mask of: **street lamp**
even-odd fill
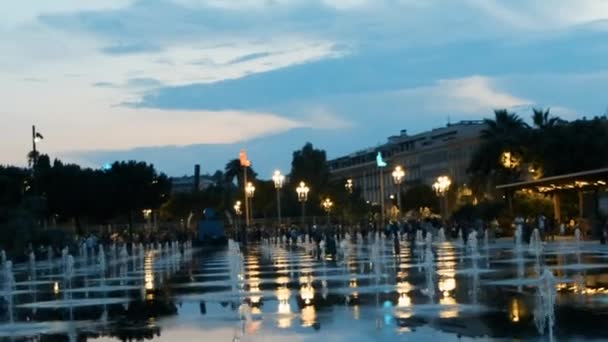
[[[275,170],[271,180],[273,180],[276,191],[277,201],[277,216],[279,227],[281,224],[281,214],[280,195],[280,191],[283,186],[284,180],[285,180],[285,176],[281,174],[280,170]]]
[[[433,188],[439,197],[443,197],[442,214],[443,218],[445,219],[447,215],[448,200],[447,196],[447,192],[451,184],[451,179],[447,176],[439,176],[433,186]]]
[[[245,210],[246,222],[246,226],[249,226],[250,222],[250,214],[249,216],[250,211],[248,198],[247,191],[247,186],[251,183],[248,183],[247,178],[247,168],[251,166],[251,162],[248,158],[245,150],[243,148],[239,154],[239,161],[240,165],[243,170],[243,183],[245,195]]]
[[[348,194],[352,194],[353,190],[353,180],[351,179],[347,179],[345,185],[345,189],[350,193]]]
[[[252,198],[254,197],[255,187],[250,181],[246,185],[245,189],[246,195],[246,200],[250,201],[249,202],[248,208],[249,206],[249,213],[250,217],[248,219],[248,223],[249,221],[250,223],[253,218],[253,211]]]
[[[378,150],[376,158],[376,163],[379,170],[380,182],[379,181],[380,187],[380,193],[381,215],[381,224],[382,228],[384,226],[385,208],[384,187],[384,183],[383,168],[387,166],[387,164],[383,157],[382,152]]]
[[[520,159],[516,154],[509,151],[506,151],[502,153],[501,158],[501,162],[504,167],[508,169],[514,169],[520,165]]]
[[[310,190],[308,186],[306,186],[305,182],[301,181],[296,189],[297,194],[298,196],[298,200],[301,204],[302,211],[302,225],[304,225],[305,211],[305,204],[308,198],[308,194]]]
[[[326,198],[321,204],[327,215],[327,223],[328,227],[330,223],[330,213],[333,206],[333,203],[330,198]]]
[[[239,228],[240,225],[239,218],[242,214],[241,203],[242,205],[241,201],[236,201],[236,202],[233,207],[236,215],[237,215],[236,220],[235,230]]]
[[[401,193],[401,185],[405,176],[405,172],[403,168],[400,166],[396,166],[393,172],[392,171],[392,175],[395,185],[397,186],[397,190],[398,196],[397,194],[398,201],[399,215],[400,217],[402,212]]]

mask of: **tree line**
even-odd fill
[[[8,166],[0,166],[0,234],[6,244],[19,240],[31,241],[44,226],[49,227],[51,222],[60,224],[65,223],[73,224],[77,233],[82,234],[84,224],[95,224],[127,223],[130,229],[133,223],[142,220],[142,209],[157,209],[170,198],[171,183],[166,175],[155,170],[153,165],[142,162],[130,161],[116,162],[107,169],[99,170],[84,168],[75,164],[68,164],[55,159],[52,163],[47,155],[36,155],[36,161],[30,169]]]
[[[493,214],[501,212],[500,205],[505,203],[501,199],[502,194],[496,190],[496,185],[512,183],[521,180],[529,180],[601,168],[608,166],[608,119],[605,115],[568,121],[551,114],[550,109],[533,109],[530,125],[516,113],[503,109],[494,111],[494,117],[485,119],[486,129],[482,130],[480,146],[470,161],[468,171],[475,196],[485,202],[482,207],[488,208]],[[550,203],[547,199],[516,196],[514,205],[521,213],[546,212],[547,216],[552,215]],[[562,205],[567,212],[574,212],[576,198],[570,194],[564,194]]]

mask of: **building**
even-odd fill
[[[480,133],[485,127],[484,121],[462,121],[454,124],[413,135],[408,135],[404,129],[399,135],[389,137],[386,143],[376,147],[367,149],[328,161],[329,168],[333,179],[352,179],[354,186],[361,188],[363,196],[366,200],[375,203],[380,203],[380,170],[377,166],[376,161],[377,152],[381,152],[388,166],[382,169],[382,177],[384,184],[385,200],[398,191],[391,174],[395,166],[399,165],[405,169],[406,173],[403,184],[404,188],[412,184],[423,184],[432,185],[436,180],[438,176],[445,175],[449,176],[454,184],[464,185],[468,180],[466,170],[473,155],[480,144]]]
[[[183,193],[192,192],[196,190],[200,191],[204,190],[215,183],[210,176],[200,175],[200,167],[197,163],[195,166],[194,176],[173,177],[170,179],[172,184],[172,193]]]

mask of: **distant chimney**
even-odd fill
[[[407,131],[406,129],[402,129],[400,132],[401,136],[407,136]]]
[[[199,190],[200,182],[200,165],[198,164],[196,164],[194,170],[194,187],[193,191],[195,192]]]

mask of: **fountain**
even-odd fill
[[[460,246],[464,246],[464,242],[462,229],[459,229],[458,231],[457,244]]]
[[[68,254],[66,258],[66,263],[65,267],[64,276],[65,283],[64,288],[71,290],[72,286],[72,281],[74,264],[74,260],[72,256]],[[69,308],[69,320],[71,321],[74,319],[73,314],[73,305],[71,299],[71,291],[64,291],[64,301],[69,303],[68,310]]]
[[[534,255],[538,257],[542,254],[543,249],[542,244],[542,242],[540,238],[540,234],[539,229],[535,228],[530,238],[529,249],[529,253]]]
[[[515,249],[516,251],[520,251],[522,248],[522,226],[521,224],[517,224],[515,230]]]
[[[425,291],[427,296],[429,299],[429,303],[432,303],[435,294],[434,273],[435,273],[434,266],[434,255],[430,246],[427,246],[425,253],[424,261],[425,277],[426,283],[426,287]]]
[[[14,311],[13,302],[13,298],[15,286],[15,281],[13,272],[12,267],[12,262],[4,260],[3,264],[4,276],[4,297],[6,301],[7,308],[9,321],[10,325],[14,323],[14,316],[13,309]]]
[[[467,249],[470,251],[472,258],[476,259],[479,255],[478,250],[478,245],[477,232],[474,230],[469,233],[467,241]]]
[[[489,231],[490,230],[486,229],[484,231],[484,248],[485,250],[489,250]]]
[[[441,227],[438,232],[438,242],[440,243],[444,243],[446,242],[445,229],[442,227]]]
[[[432,244],[432,238],[433,240],[432,233],[429,231],[427,231],[425,239],[425,244],[427,247],[427,248],[431,246]]]
[[[421,246],[425,244],[424,242],[423,235],[422,229],[421,231],[420,229],[416,231],[415,242],[415,243],[417,246]]]
[[[549,330],[549,338],[551,342],[553,339],[553,329],[555,322],[556,284],[555,278],[552,272],[547,269],[545,269],[539,279],[537,292],[536,295],[536,303],[534,311],[534,321],[538,331],[541,335],[545,335],[545,330]]]

